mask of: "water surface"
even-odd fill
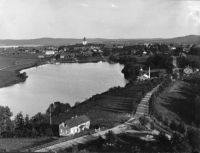
[[[116,64],[111,64],[104,62],[100,62],[98,63],[89,63],[81,64],[75,63],[71,64],[51,65],[50,64],[41,66],[40,67],[23,70],[22,72],[26,72],[29,77],[24,83],[17,84],[12,86],[0,89],[0,105],[7,106],[10,108],[14,115],[14,116],[21,111],[24,115],[27,114],[30,116],[32,116],[39,112],[44,113],[48,107],[50,103],[57,101],[64,103],[69,103],[72,107],[77,101],[81,102],[95,94],[103,92],[107,90],[111,87],[118,86],[123,86],[127,83],[121,71],[124,65]]]

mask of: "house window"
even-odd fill
[[[61,129],[60,133],[63,133],[63,130]]]

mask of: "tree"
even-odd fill
[[[72,145],[72,153],[78,153],[79,151],[77,145]]]
[[[14,120],[15,124],[15,128],[18,129],[23,129],[24,127],[24,120],[22,112],[21,112],[16,115]]]
[[[107,143],[112,145],[115,144],[116,138],[117,138],[113,131],[111,130],[110,130],[105,134],[106,140]]]
[[[183,134],[185,134],[186,130],[187,130],[184,122],[180,122],[182,123],[179,123],[178,127],[178,131]]]
[[[45,134],[50,137],[53,135],[52,130],[49,128],[48,127],[45,131]]]
[[[50,107],[51,109],[51,115],[54,116],[59,116],[61,112],[62,113],[66,111],[69,111],[71,107],[70,104],[66,103],[67,104],[61,103],[58,101],[56,103],[55,101],[52,105],[51,103],[50,105],[46,112],[46,115],[49,115],[50,113]]]
[[[98,140],[97,138],[97,143],[95,143],[98,148],[101,149],[105,141],[102,137],[102,136],[99,135]]]
[[[200,125],[200,110],[199,112],[200,106],[200,97],[198,96],[196,96],[194,104],[194,108],[195,112],[194,111],[195,119],[195,120],[197,127]]]
[[[172,137],[171,139],[171,143],[175,152],[191,152],[191,148],[188,143],[188,141],[186,137],[183,137],[179,135],[175,132]]]
[[[39,135],[38,134],[38,133],[34,127],[31,132],[31,137],[33,137],[33,138]]]
[[[31,137],[31,130],[30,130],[27,128],[26,127],[23,131],[25,137]]]
[[[172,122],[170,124],[170,128],[175,131],[177,131],[177,125],[175,121],[173,119]]]
[[[168,150],[170,146],[170,141],[166,135],[164,134],[166,133],[160,132],[156,139],[157,139],[157,140],[159,144],[159,147],[160,145],[162,150],[160,151],[170,151]]]
[[[82,103],[80,102],[76,102],[74,105],[75,107],[79,105],[80,104]]]
[[[168,118],[165,118],[163,122],[164,125],[169,126],[169,122]]]
[[[117,58],[115,56],[111,55],[110,55],[108,59],[108,61],[117,62]]]
[[[149,121],[147,118],[143,116],[144,117],[140,117],[139,120],[142,126],[145,126]]]
[[[29,115],[26,114],[25,118],[24,119],[24,123],[25,127],[28,127],[29,125]]]
[[[200,150],[200,129],[199,129],[192,127],[188,127],[187,132],[188,140],[190,145],[192,146],[193,150],[198,149],[196,150]]]
[[[103,56],[109,56],[110,55],[110,51],[105,49],[103,52]]]
[[[58,54],[55,56],[56,60],[60,59],[60,54]]]
[[[34,117],[33,115],[32,119],[34,123],[38,123],[42,121],[45,117],[45,114],[43,114],[41,112],[37,113]]]
[[[13,123],[12,123],[10,118],[13,114],[12,113],[10,110],[10,108],[6,106],[7,107],[0,106],[0,133],[3,131],[8,131],[6,130],[11,131],[14,127]]]
[[[158,121],[162,122],[163,121],[163,117],[162,113],[159,113],[158,117]]]
[[[125,65],[121,72],[124,74],[125,78],[136,78],[137,77],[136,70],[136,69],[133,63],[129,63],[125,64]]]

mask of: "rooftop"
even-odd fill
[[[65,124],[66,125],[70,128],[74,127],[87,122],[91,120],[85,115],[80,115],[82,116],[75,117],[71,119],[64,122]]]

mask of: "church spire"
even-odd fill
[[[83,40],[83,45],[86,45],[87,43],[85,36]]]

